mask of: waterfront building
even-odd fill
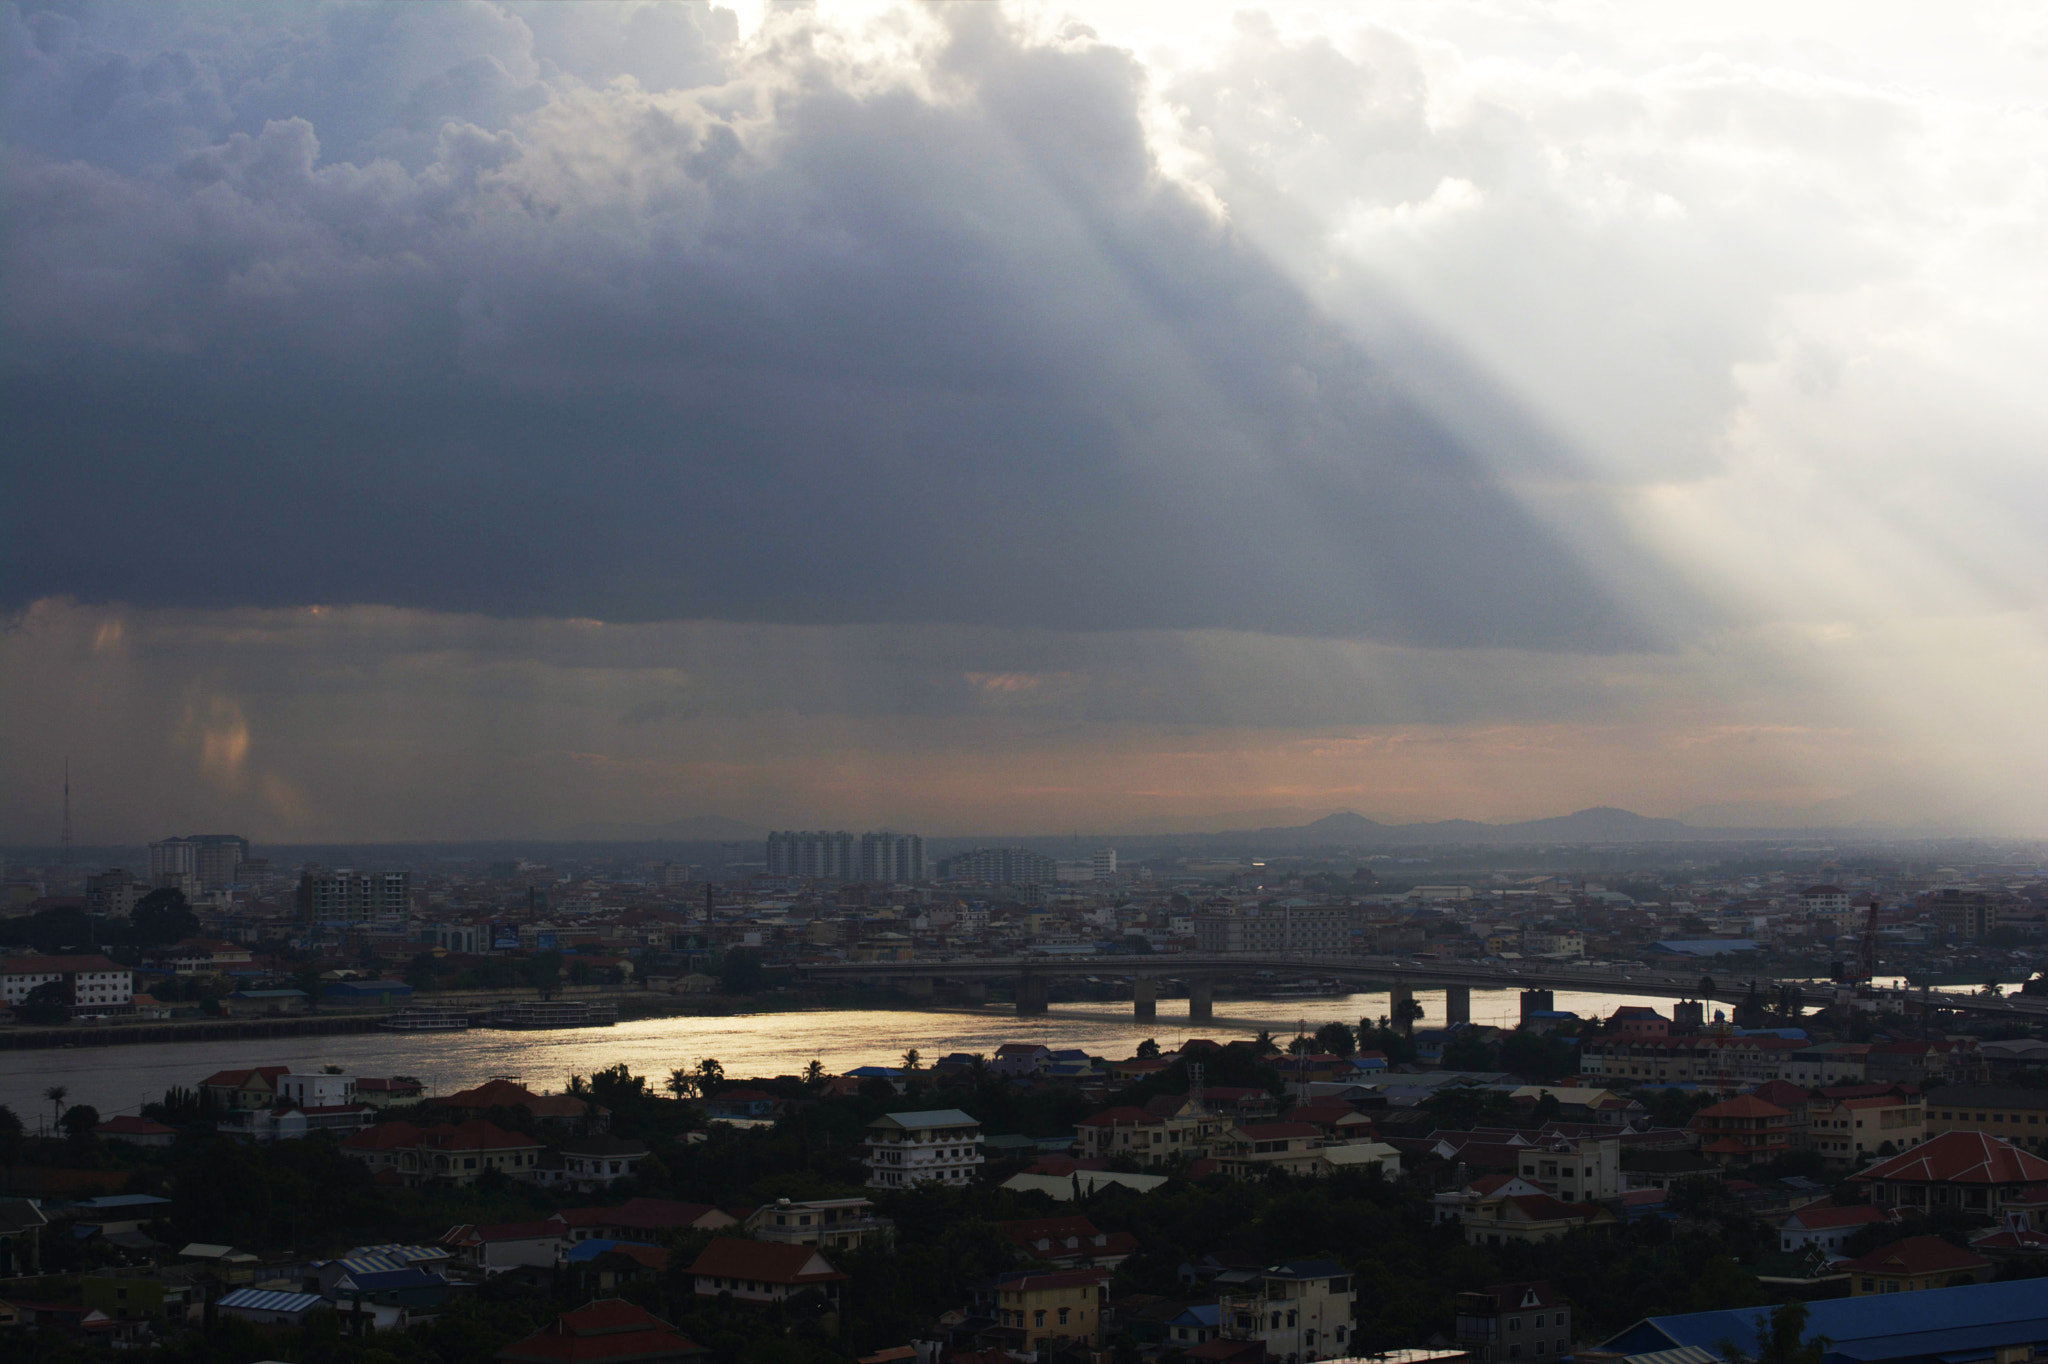
[[[957,1108],[885,1115],[868,1124],[864,1160],[868,1173],[868,1188],[902,1188],[926,1182],[960,1185],[970,1182],[985,1160],[981,1150],[980,1122]]]
[[[126,1014],[133,1011],[133,971],[96,954],[68,956],[17,956],[0,958],[0,1002],[8,1006],[22,1005],[38,987],[54,983],[61,984],[71,1017]]]

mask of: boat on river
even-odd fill
[[[380,1020],[378,1026],[382,1029],[396,1031],[444,1032],[466,1030],[472,1026],[472,1020],[467,1010],[452,1008],[412,1007]]]
[[[517,1030],[543,1030],[611,1026],[616,1020],[615,1004],[584,1001],[522,1001],[498,1006],[487,1017],[486,1026]]]

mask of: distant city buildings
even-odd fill
[[[150,880],[153,886],[185,888],[189,880],[200,891],[222,890],[235,883],[239,867],[249,857],[249,843],[246,838],[227,834],[207,834],[166,839],[149,844]]]
[[[347,869],[328,870],[310,867],[302,873],[297,892],[297,906],[301,919],[306,922],[359,922],[389,915],[403,915],[409,911],[411,899],[410,872],[400,871],[368,873]]]
[[[949,881],[965,881],[996,885],[1053,885],[1058,881],[1059,865],[1054,858],[1019,847],[978,849],[954,856],[939,865],[939,879]]]
[[[771,831],[766,841],[766,875],[914,885],[927,879],[923,840],[919,835],[876,831],[856,836],[848,831]]]

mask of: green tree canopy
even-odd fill
[[[130,914],[131,931],[136,944],[146,947],[164,946],[195,936],[199,930],[199,924],[182,891],[172,886],[151,891],[135,904]]]

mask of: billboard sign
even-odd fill
[[[517,924],[501,921],[493,921],[490,928],[492,950],[516,950],[519,945]]]

